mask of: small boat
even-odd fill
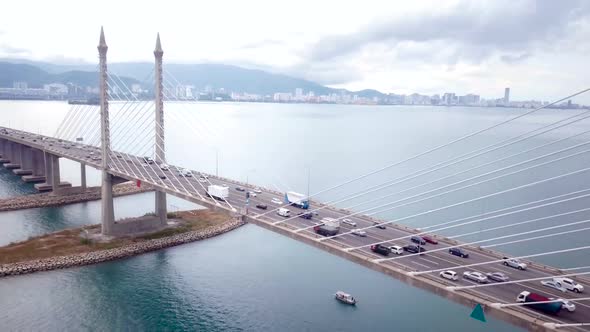
[[[351,295],[347,293],[341,291],[337,291],[335,295],[335,298],[340,301],[347,304],[354,305],[356,304],[356,302],[355,298]]]

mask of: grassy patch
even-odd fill
[[[160,238],[191,231],[202,230],[212,226],[218,225],[228,221],[228,216],[206,210],[175,212],[175,218],[182,221],[175,227],[169,228],[150,234],[134,238],[126,237],[118,238],[106,243],[93,241],[80,236],[84,229],[96,232],[101,227],[98,225],[88,226],[81,228],[71,229],[35,237],[25,241],[11,244],[0,248],[0,264],[4,264],[43,258],[89,252],[100,250],[111,249],[143,241]]]

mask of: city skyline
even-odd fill
[[[275,11],[271,16],[255,8],[272,8],[272,2],[260,1],[246,4],[226,2],[198,4],[198,10],[188,3],[177,6],[140,6],[136,3],[117,3],[117,11],[113,11],[112,1],[92,8],[94,15],[71,15],[89,10],[82,4],[66,4],[70,10],[57,12],[61,0],[51,4],[40,2],[30,4],[6,3],[6,12],[26,11],[31,4],[39,9],[26,18],[45,28],[42,32],[17,28],[28,22],[9,15],[0,24],[0,57],[15,57],[71,63],[93,63],[97,29],[104,24],[109,40],[109,58],[113,61],[149,61],[155,32],[161,31],[165,63],[224,63],[265,70],[311,80],[331,87],[351,90],[374,89],[387,93],[410,94],[416,91],[430,95],[449,89],[459,94],[467,94],[473,91],[486,96],[496,95],[497,91],[510,86],[516,99],[557,99],[585,86],[586,67],[585,63],[590,45],[585,37],[590,30],[590,5],[582,1],[549,2],[545,1],[446,2],[424,1],[419,3],[365,4],[352,9],[333,3],[303,2],[284,11]],[[143,19],[129,27],[127,15],[139,9]],[[222,20],[213,17],[210,12],[225,12]],[[457,22],[452,27],[444,24],[450,21]],[[330,15],[330,26],[324,24]],[[377,14],[374,9],[377,5],[381,9]],[[307,24],[300,24],[302,17]]]

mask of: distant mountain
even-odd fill
[[[64,84],[71,83],[81,86],[98,86],[98,72],[89,71],[71,70],[51,73],[30,64],[19,64],[4,62],[0,62],[0,87],[12,87],[14,81],[23,81],[28,83],[28,87],[33,88],[42,88],[44,84],[55,83],[60,83]],[[124,76],[120,78],[126,85],[130,85],[134,83],[138,83],[138,80]]]
[[[209,86],[215,89],[223,88],[229,92],[244,92],[265,95],[271,95],[277,92],[294,92],[296,88],[302,88],[305,94],[312,90],[316,95],[346,92],[350,94],[356,94],[364,98],[384,97],[384,94],[376,90],[362,90],[357,92],[323,86],[314,82],[281,74],[276,74],[254,69],[248,69],[231,65],[215,64],[175,64],[165,63],[164,67],[167,83],[174,86],[178,84],[192,85],[199,90]],[[0,66],[0,86],[12,86],[12,82],[17,80],[30,81],[26,78],[38,76],[40,81],[47,83],[46,79],[57,78],[62,82],[66,79],[92,83],[92,79],[96,82],[96,65],[88,64],[74,64],[70,65],[56,64],[19,59],[0,59],[0,61],[12,62],[15,67],[10,69],[5,66]],[[110,63],[108,67],[110,72],[121,76],[125,76],[141,82],[146,87],[150,87],[154,83],[145,81],[153,70],[153,63],[141,62],[131,62],[127,63]],[[173,81],[166,73],[170,73],[178,82]],[[15,76],[17,67],[21,74]],[[85,75],[95,75],[93,79]],[[10,71],[11,75],[4,75]]]

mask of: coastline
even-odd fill
[[[226,233],[246,224],[246,222],[236,219],[227,219],[225,222],[199,230],[186,232],[163,237],[135,242],[111,249],[96,250],[80,253],[43,258],[4,264],[0,264],[0,278],[28,274],[36,272],[47,271],[89,265],[131,257],[145,253],[197,241],[206,239]],[[20,245],[28,241],[25,241],[14,245]]]

